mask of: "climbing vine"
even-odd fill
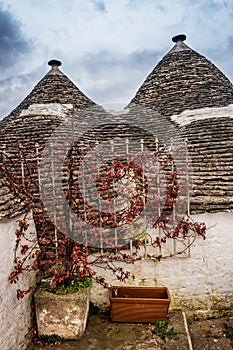
[[[63,220],[65,224],[70,230],[70,236],[65,235],[62,229],[48,216],[42,199],[37,195],[40,191],[40,184],[35,174],[39,174],[38,148],[35,152],[35,158],[33,162],[29,163],[25,154],[19,146],[19,152],[21,159],[20,165],[4,153],[0,154],[1,175],[6,185],[23,204],[26,213],[23,219],[18,222],[18,228],[15,233],[16,241],[14,252],[14,268],[9,278],[10,283],[17,283],[21,274],[27,271],[39,271],[41,278],[49,279],[51,290],[62,284],[75,283],[75,279],[81,279],[92,278],[105,287],[110,287],[103,274],[97,274],[96,267],[103,270],[112,272],[118,280],[124,281],[131,275],[126,266],[143,259],[142,248],[142,242],[150,247],[146,257],[157,261],[162,259],[182,254],[190,247],[198,236],[205,239],[206,231],[206,224],[194,222],[187,212],[183,213],[178,197],[187,191],[186,184],[181,177],[171,154],[159,148],[154,154],[163,175],[163,182],[155,176],[156,189],[151,194],[148,177],[145,171],[148,156],[146,151],[141,152],[139,165],[139,156],[135,154],[133,159],[117,158],[114,154],[111,161],[103,162],[100,166],[94,163],[95,170],[89,174],[89,179],[95,184],[97,197],[107,205],[110,210],[100,211],[89,203],[83,192],[80,179],[82,173],[83,155],[81,151],[75,160],[73,153],[69,152],[63,166],[63,192],[69,206],[81,222],[85,222],[92,226],[88,236],[81,229],[77,235],[78,226],[73,225],[70,215],[64,215]],[[131,230],[139,230],[138,220],[149,201],[151,208],[149,222],[151,228],[147,231],[148,223],[143,231],[130,237],[131,251],[127,240],[123,237],[122,244],[117,243],[116,237],[105,235],[101,240],[107,244],[100,247],[96,243],[102,229],[106,228],[110,229],[121,228],[130,224]],[[162,248],[170,239],[185,242],[185,246],[180,250],[167,255],[163,253]],[[27,214],[31,209],[33,213],[33,218],[37,231],[37,238],[30,239],[30,227]],[[117,191],[119,182],[123,189],[120,193],[122,205],[116,210],[114,206],[119,195]],[[16,295],[19,299],[31,291],[31,286],[28,290],[18,290]],[[163,196],[163,206],[159,205]],[[118,238],[123,236],[124,229]],[[177,211],[174,219],[174,210]]]

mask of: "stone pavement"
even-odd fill
[[[80,340],[74,341],[67,341],[63,342],[59,345],[53,347],[54,350],[153,350],[163,350],[167,349],[172,350],[188,350],[190,349],[182,312],[179,310],[170,310],[169,327],[174,327],[174,331],[178,334],[172,336],[170,339],[163,340],[159,337],[152,334],[151,330],[152,326],[147,324],[112,323],[110,320],[109,313],[101,313],[97,315],[90,315],[85,335]],[[51,349],[50,345],[42,348],[34,345],[29,350]]]

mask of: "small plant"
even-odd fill
[[[224,324],[224,328],[225,328],[223,331],[224,335],[231,340],[232,346],[233,344],[233,327],[229,326],[226,324]]]
[[[57,345],[64,341],[64,339],[56,334],[52,334],[50,335],[41,335],[35,340],[35,344],[47,346],[45,345]]]
[[[90,302],[89,307],[89,315],[97,315],[99,312],[100,308],[97,306],[92,302]]]
[[[92,285],[92,279],[89,277],[80,278],[77,276],[73,276],[70,279],[61,281],[59,284],[57,284],[55,288],[51,288],[51,283],[44,281],[40,283],[39,288],[57,295],[63,295],[67,294],[74,293]]]
[[[153,322],[154,329],[153,327],[152,329],[152,333],[158,336],[165,341],[166,337],[170,338],[172,336],[178,334],[174,331],[174,327],[169,328],[168,326],[169,326],[167,321],[159,321],[157,320]]]

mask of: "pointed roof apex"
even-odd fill
[[[62,65],[62,62],[58,60],[54,59],[50,59],[52,60],[48,61],[48,65],[51,66],[51,71],[50,69],[49,73],[60,73],[60,70],[57,68]]]
[[[186,39],[186,35],[184,34],[178,34],[180,35],[175,35],[177,36],[172,37],[172,41],[176,43],[175,44],[174,47],[167,53],[171,53],[183,50],[191,50],[191,48],[187,46],[184,42]]]
[[[175,36],[172,38],[173,43],[174,42],[182,41],[182,42],[186,40],[186,35],[184,34],[180,34]]]
[[[62,62],[58,60],[54,59],[50,59],[52,60],[48,61],[48,65],[53,67],[58,67],[62,65]]]

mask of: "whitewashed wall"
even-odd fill
[[[233,223],[233,213],[218,213],[216,214],[207,214],[192,216],[196,221],[205,222],[208,228],[206,241],[199,237],[191,248],[191,256],[184,258],[178,257],[160,261],[161,262],[149,261],[139,262],[132,266],[128,266],[131,272],[135,275],[135,279],[128,279],[127,285],[163,286],[167,286],[170,290],[172,302],[171,307],[185,308],[192,315],[197,314],[205,316],[220,315],[222,310],[230,312],[233,308]],[[99,305],[108,305],[108,291],[94,284],[92,292],[92,301]],[[113,279],[110,275],[106,278],[110,283],[119,285],[120,283]]]
[[[23,219],[24,214],[13,219],[0,221],[0,299],[0,349],[5,350],[22,350],[27,349],[28,345],[30,342],[30,338],[24,336],[28,333],[31,323],[31,296],[26,296],[20,300],[17,299],[17,289],[25,290],[34,285],[35,283],[35,273],[29,273],[23,276],[20,276],[20,282],[16,284],[10,284],[9,280],[9,276],[13,269],[13,264],[15,241],[16,236],[15,232],[18,227],[17,221]],[[30,226],[27,232],[32,232],[31,237],[35,236],[35,228],[32,220],[30,220]],[[27,217],[30,218],[31,214]]]
[[[135,279],[128,279],[127,285],[167,286],[170,290],[172,301],[172,307],[182,307],[193,314],[216,315],[221,314],[222,310],[232,310],[233,290],[232,260],[233,250],[233,231],[232,227],[233,219],[233,213],[212,214],[197,215],[193,219],[205,222],[209,228],[207,232],[207,238],[204,242],[200,237],[195,243],[191,250],[191,256],[184,258],[171,258],[160,262],[148,261],[139,262],[134,265],[127,265],[135,276]],[[0,221],[0,236],[1,240],[0,251],[0,349],[15,350],[25,350],[31,339],[25,337],[31,324],[31,297],[26,297],[21,300],[17,300],[16,293],[17,288],[26,289],[35,284],[35,276],[31,275],[24,276],[20,283],[11,286],[8,279],[13,267],[13,251],[15,244],[15,231],[17,227],[17,220],[23,219],[23,215],[9,221]],[[103,306],[108,305],[108,291],[99,286],[94,285],[92,292],[92,301],[96,304]],[[111,276],[105,276],[109,282],[116,285],[120,283]],[[35,232],[35,226],[31,223],[30,232]]]

